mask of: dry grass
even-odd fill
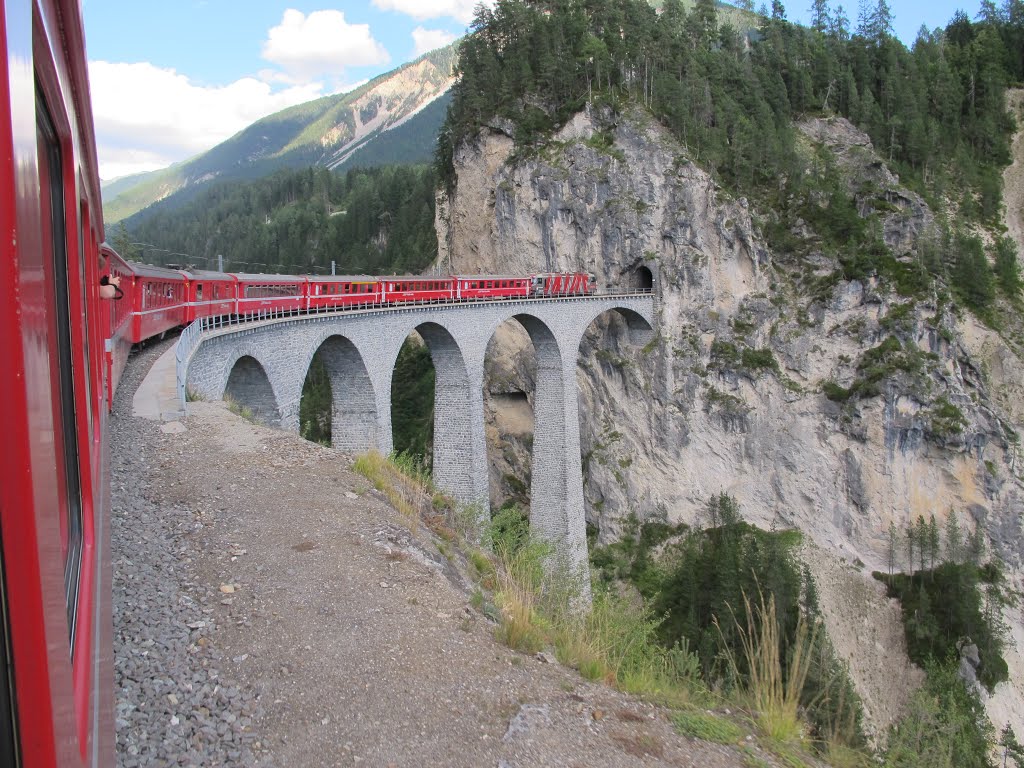
[[[799,716],[800,696],[811,665],[816,629],[808,626],[802,614],[799,618],[789,664],[784,673],[781,655],[780,633],[774,597],[765,602],[764,595],[760,594],[756,605],[744,594],[744,602],[747,624],[745,629],[734,616],[749,674],[747,681],[747,694],[756,713],[756,724],[761,733],[773,743],[780,746],[794,746],[802,744],[806,730]],[[735,678],[740,677],[733,651],[726,650]]]

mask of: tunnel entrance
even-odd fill
[[[651,270],[645,266],[639,266],[631,273],[629,282],[631,290],[649,293],[653,291],[653,275]]]

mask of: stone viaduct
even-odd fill
[[[650,294],[621,295],[430,305],[294,317],[203,331],[184,363],[187,388],[207,400],[229,396],[252,409],[262,423],[297,432],[302,387],[313,357],[319,351],[329,373],[332,391],[332,439],[334,447],[354,453],[374,448],[387,455],[392,449],[391,403],[393,370],[401,347],[412,331],[417,331],[429,348],[436,371],[433,471],[435,484],[463,503],[480,505],[484,513],[489,509],[488,468],[484,424],[483,385],[485,350],[497,327],[511,318],[519,322],[533,340],[537,363],[531,497],[531,528],[550,542],[569,567],[583,570],[587,561],[576,373],[579,346],[586,328],[604,312],[619,312],[626,320],[630,341],[641,345],[653,337],[654,301]]]

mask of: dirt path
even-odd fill
[[[262,766],[498,766],[502,768],[630,766],[698,766],[740,768],[745,757],[738,748],[687,739],[674,733],[666,711],[597,684],[586,683],[572,670],[509,650],[494,639],[494,624],[468,606],[469,590],[422,526],[410,533],[404,520],[350,471],[346,457],[291,435],[246,423],[219,404],[193,403],[184,435],[151,434],[159,457],[148,495],[193,513],[192,566],[207,624],[197,644],[241,690],[256,690],[258,710],[251,727],[255,764]],[[753,754],[772,764],[770,757],[755,748]]]

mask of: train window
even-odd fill
[[[63,465],[63,486],[64,506],[60,521],[62,553],[64,557],[64,584],[70,648],[74,648],[74,642],[82,545],[82,501],[79,468],[78,439],[75,417],[75,402],[67,241],[61,147],[47,106],[37,89],[36,115],[41,201],[44,207],[44,219],[49,218],[48,227],[44,229],[44,251],[48,251],[54,293],[56,357],[52,360],[59,380],[59,395],[54,405],[60,411],[54,415],[58,466]]]
[[[197,285],[197,301],[201,301],[203,297],[203,286],[201,283]]]

